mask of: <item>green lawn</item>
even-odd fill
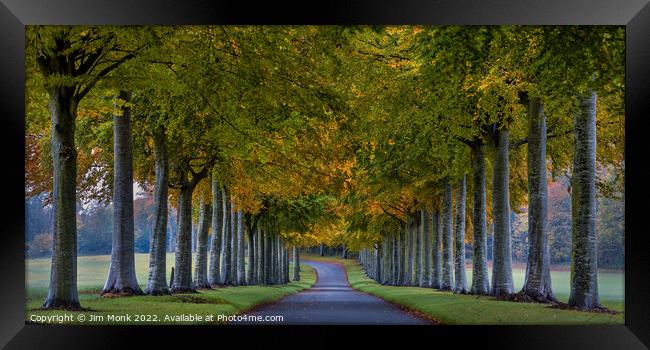
[[[110,256],[89,256],[78,258],[78,282],[80,302],[83,308],[91,309],[90,311],[76,312],[53,310],[39,310],[46,295],[49,281],[50,259],[34,259],[26,261],[27,292],[26,313],[26,321],[33,316],[72,314],[75,321],[66,323],[79,324],[77,317],[82,313],[87,318],[83,324],[198,324],[194,321],[180,322],[173,320],[165,321],[165,316],[186,315],[213,315],[213,321],[198,322],[205,324],[219,324],[218,315],[233,315],[241,313],[261,304],[274,301],[288,295],[309,288],[315,283],[316,275],[312,268],[304,266],[301,273],[301,281],[277,286],[249,286],[221,288],[212,290],[202,290],[197,294],[179,294],[168,296],[143,296],[112,298],[101,298],[99,294],[106,277]],[[148,254],[136,254],[136,265],[138,282],[145,287],[148,270]],[[108,320],[109,316],[131,315],[131,321]],[[153,315],[146,318],[156,317],[161,322],[151,322],[144,319],[137,321],[137,315]],[[103,321],[89,322],[91,315],[104,316]],[[173,263],[173,254],[168,254],[167,261],[169,269]]]
[[[615,315],[602,313],[594,313],[555,309],[541,304],[498,301],[491,297],[480,297],[468,295],[456,295],[450,292],[442,292],[427,288],[383,286],[368,278],[355,260],[326,257],[322,258],[309,256],[303,259],[323,260],[339,262],[345,266],[350,284],[354,288],[367,293],[378,296],[388,301],[400,304],[410,309],[421,312],[445,324],[579,324],[624,324],[623,304],[622,276],[616,276],[621,274],[610,273],[599,275],[599,285],[602,290],[601,295],[603,305],[621,312]],[[563,300],[568,298],[568,271],[553,271],[553,283],[559,297]],[[523,270],[515,273],[515,283],[519,288],[523,283]],[[567,282],[566,288],[561,282],[564,278]],[[469,275],[467,281],[472,281]]]

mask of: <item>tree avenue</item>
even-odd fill
[[[77,287],[77,211],[90,203],[112,203],[114,216],[110,264],[102,294],[116,296],[191,293],[222,286],[283,284],[300,279],[302,248],[341,246],[345,255],[356,254],[368,276],[381,284],[439,289],[461,294],[493,295],[500,299],[557,303],[550,276],[548,182],[565,173],[570,179],[572,227],[570,306],[586,309],[600,309],[597,284],[597,197],[623,191],[621,182],[605,182],[605,168],[623,174],[622,125],[624,31],[621,27],[421,26],[371,27],[299,26],[59,27],[28,27],[27,36],[26,197],[45,193],[54,210],[52,268],[45,308],[80,309]],[[134,188],[153,194],[147,281],[136,280],[134,252]],[[513,213],[527,212],[528,236],[524,287],[517,291],[513,281]],[[168,272],[166,252],[173,245],[173,270]]]

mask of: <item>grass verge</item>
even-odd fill
[[[336,262],[340,263],[345,267],[351,288],[376,296],[393,303],[401,305],[413,311],[427,315],[443,324],[488,325],[575,325],[624,324],[623,301],[615,300],[602,300],[603,305],[621,313],[615,314],[584,312],[572,310],[563,310],[536,303],[523,303],[504,301],[498,301],[493,297],[466,295],[457,295],[450,292],[437,291],[429,288],[384,286],[379,284],[367,277],[361,267],[356,260],[314,256],[307,256],[303,259]]]
[[[272,302],[289,295],[311,287],[316,282],[316,273],[311,267],[303,266],[301,270],[301,280],[284,285],[268,286],[249,286],[227,287],[209,290],[200,290],[198,294],[177,294],[165,296],[139,296],[108,298],[99,296],[102,285],[84,284],[79,293],[80,302],[85,311],[48,310],[40,309],[47,292],[45,287],[28,287],[26,305],[26,320],[38,323],[100,325],[116,325],[120,324],[137,325],[178,324],[223,324],[226,316],[243,313],[259,305]]]

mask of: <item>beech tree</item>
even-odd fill
[[[75,143],[75,125],[78,107],[84,98],[99,81],[125,62],[134,58],[144,47],[134,46],[110,28],[58,26],[60,27],[31,27],[27,32],[28,51],[27,57],[33,60],[39,71],[44,77],[44,87],[49,96],[48,104],[51,116],[51,143],[53,167],[53,199],[55,215],[53,256],[49,291],[44,304],[45,308],[63,307],[68,308],[79,308],[76,278],[76,202],[77,154]]]

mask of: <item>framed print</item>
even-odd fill
[[[53,347],[116,347],[129,342],[116,334],[163,340],[173,336],[267,341],[298,336],[311,340],[341,333],[360,341],[383,341],[383,337],[443,339],[465,347],[474,344],[497,348],[646,348],[650,342],[644,224],[647,190],[644,143],[650,28],[647,1],[481,2],[410,1],[390,3],[338,1],[319,4],[143,1],[133,2],[24,1],[2,0],[2,105],[6,120],[6,209],[2,251],[3,300],[2,345],[8,348]]]

